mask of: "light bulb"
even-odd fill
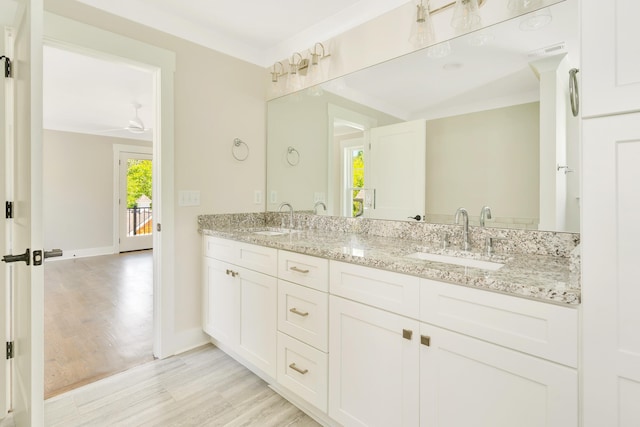
[[[478,9],[478,4],[477,0],[456,0],[453,16],[451,22],[451,26],[460,32],[467,32],[480,27],[481,20]]]
[[[425,47],[435,42],[435,36],[433,26],[430,15],[427,2],[422,0],[417,3],[416,20],[412,23],[411,34],[409,40],[412,45],[417,48]]]

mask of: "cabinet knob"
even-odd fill
[[[403,329],[402,335],[404,339],[411,340],[412,338],[413,331],[405,329]]]
[[[421,335],[421,344],[426,346],[430,346],[430,338],[429,336]]]
[[[295,363],[293,363],[289,365],[289,369],[290,368],[299,373],[303,375],[305,375],[307,372],[308,374],[308,369],[301,369],[297,367]]]

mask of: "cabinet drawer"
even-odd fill
[[[409,317],[417,319],[419,312],[419,293],[420,279],[412,276],[334,261],[330,262],[330,293],[403,315]]]
[[[277,255],[278,251],[276,249],[229,240],[210,236],[204,236],[204,248],[205,256],[229,262],[246,268],[264,273],[273,276],[277,276]]]
[[[573,367],[577,367],[578,333],[578,314],[576,309],[480,290],[467,288],[426,279],[421,279],[420,302],[420,320],[438,326]]]
[[[328,277],[329,263],[327,259],[280,250],[278,256],[278,278],[303,285],[321,291],[328,292]]]
[[[278,358],[277,379],[279,383],[316,407],[323,412],[327,412],[327,405],[328,361],[327,354],[309,346],[279,331],[278,336]]]
[[[328,351],[328,294],[288,282],[279,279],[278,284],[278,326],[279,330],[323,351]]]

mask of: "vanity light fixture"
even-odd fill
[[[320,64],[320,61],[330,56],[330,53],[326,50],[324,45],[318,41],[311,50],[310,48],[311,61],[311,65],[315,66]],[[318,52],[318,47],[320,47],[321,52]]]
[[[481,20],[479,12],[479,7],[478,0],[456,0],[453,16],[451,20],[451,26],[459,32],[467,32],[479,28],[481,24]]]
[[[271,72],[272,78],[272,83],[278,83],[279,78],[285,75],[284,70],[284,65],[279,61],[274,64]]]
[[[540,29],[546,26],[552,21],[552,16],[549,7],[543,8],[544,4],[543,0],[510,0],[507,7],[515,15],[528,14],[523,16],[519,25],[519,28],[524,31],[531,31]]]
[[[299,52],[294,52],[289,62],[289,75],[297,75],[299,71],[304,70],[308,67],[308,59],[304,58]],[[306,74],[306,71],[303,73]]]
[[[429,7],[429,0],[416,0],[416,19],[412,26],[409,41],[417,48],[425,47],[434,43],[435,41],[435,35]]]
[[[416,48],[422,48],[433,44],[436,40],[434,29],[432,22],[432,17],[437,14],[445,11],[454,8],[454,13],[450,24],[460,32],[464,32],[478,28],[480,25],[480,17],[478,9],[484,5],[487,0],[458,0],[447,3],[435,9],[430,9],[430,0],[414,0],[416,7],[416,19],[413,23],[409,40]],[[433,57],[440,57],[447,56],[450,52],[450,47],[443,45],[434,50]]]

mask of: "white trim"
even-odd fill
[[[107,246],[103,247],[92,248],[72,249],[74,250],[65,249],[62,257],[50,258],[47,259],[46,262],[54,262],[64,260],[79,258],[92,257],[96,256],[111,255],[117,253],[116,248],[112,246]]]
[[[174,170],[174,89],[175,53],[164,49],[47,12],[44,13],[45,40],[48,44],[86,54],[99,56],[104,59],[121,61],[154,72],[154,90],[155,122],[159,131],[154,133],[153,149],[154,153],[154,203],[157,209],[154,213],[158,223],[162,223],[162,232],[154,234],[154,355],[160,358],[165,358],[175,354],[175,313],[174,298],[175,290],[174,275],[175,253]]]

